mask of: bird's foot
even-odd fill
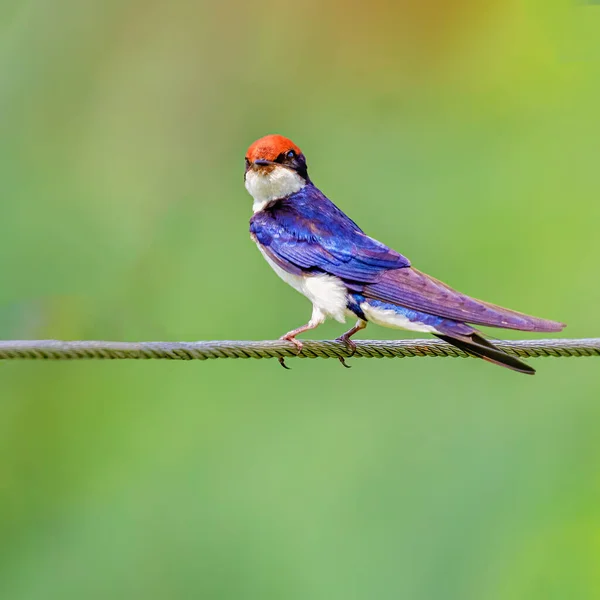
[[[350,352],[349,357],[351,357],[355,354],[357,346],[354,341],[352,341],[348,335],[343,335],[335,339],[337,341],[345,344],[349,351]],[[345,357],[341,356],[337,358],[345,368],[351,368],[351,366],[346,364]]]
[[[296,354],[298,355],[302,352],[303,344],[300,340],[296,339],[293,335],[289,334],[280,337],[279,339],[291,342],[295,345],[297,350]],[[279,357],[278,360],[281,366],[286,369],[291,369],[285,363],[284,357]]]

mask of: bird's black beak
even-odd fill
[[[271,161],[264,159],[256,159],[253,164],[256,166],[267,166],[275,164]]]

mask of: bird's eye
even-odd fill
[[[287,152],[286,157],[290,159],[294,158],[295,157],[295,153],[294,150],[291,150]]]

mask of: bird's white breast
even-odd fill
[[[296,172],[282,166],[277,166],[268,172],[262,172],[251,170],[247,171],[245,179],[245,186],[247,190],[253,198],[253,212],[255,213],[263,209],[271,202],[288,196],[299,191],[307,183]]]
[[[307,275],[298,275],[285,271],[271,259],[259,244],[257,244],[263,256],[279,277],[310,300],[314,306],[324,314],[331,317],[340,322],[345,322],[347,302],[347,289],[344,283],[337,277],[325,274],[311,276]]]

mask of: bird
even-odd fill
[[[298,146],[280,134],[269,134],[250,144],[245,157],[245,187],[253,199],[253,214],[250,220],[250,235],[267,262],[281,279],[309,299],[312,304],[312,315],[307,323],[288,332],[279,339],[293,343],[299,355],[304,345],[296,336],[320,326],[328,317],[344,324],[347,317],[356,318],[356,324],[336,340],[345,343],[351,357],[357,348],[351,337],[371,323],[384,327],[430,333],[472,356],[521,373],[535,374],[532,367],[498,348],[473,325],[534,332],[557,332],[563,330],[563,323],[531,316],[476,299],[455,290],[448,285],[414,268],[409,259],[366,233],[314,185],[308,174],[306,158]],[[279,358],[281,365],[287,369],[284,359]]]

